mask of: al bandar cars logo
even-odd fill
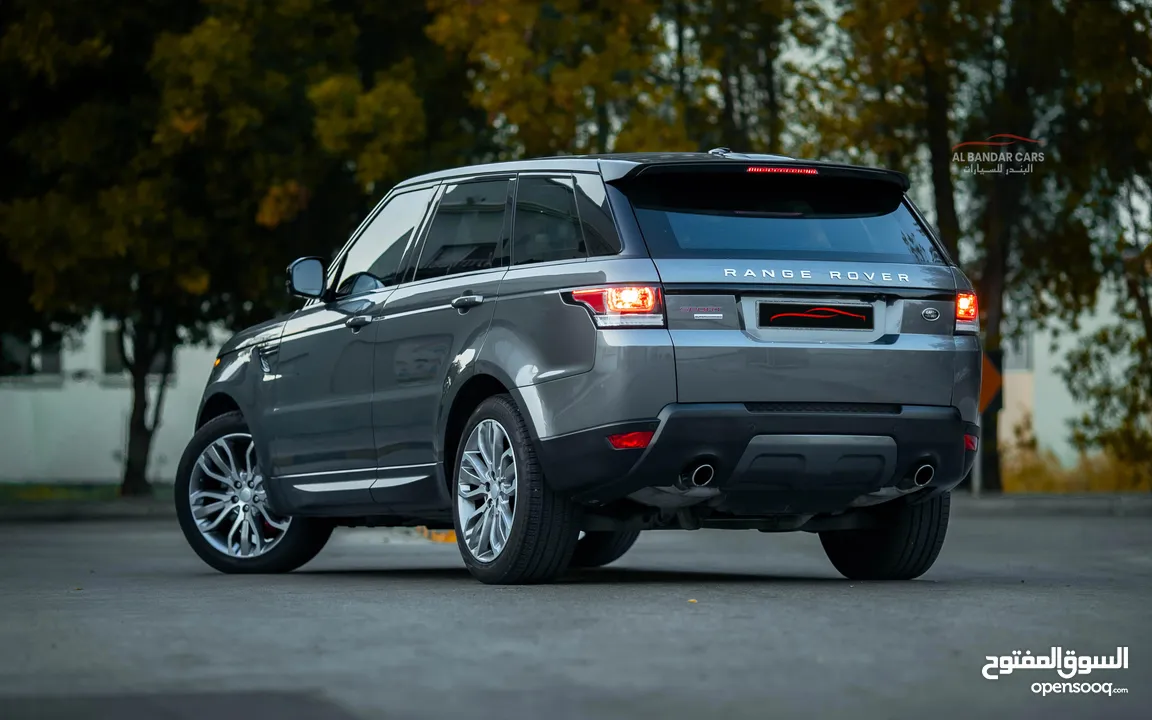
[[[954,145],[952,161],[956,163],[965,163],[963,171],[975,174],[1025,174],[1033,172],[1034,164],[1044,162],[1045,153],[1039,149],[1043,144],[1041,140],[1005,133],[991,135],[985,140],[966,141]]]

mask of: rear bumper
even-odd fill
[[[976,425],[963,421],[957,408],[929,406],[861,406],[857,405],[778,403],[750,407],[740,403],[667,405],[654,420],[613,424],[540,441],[540,459],[550,486],[587,503],[607,503],[646,487],[671,485],[689,464],[705,458],[716,468],[715,480],[710,484],[723,492],[716,509],[737,514],[832,512],[846,509],[857,497],[896,485],[925,461],[934,465],[935,475],[928,487],[946,491],[958,484],[971,468],[976,453],[965,449],[964,434],[978,434]],[[607,441],[608,435],[643,430],[656,431],[647,449],[615,451]]]

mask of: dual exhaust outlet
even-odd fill
[[[686,466],[678,479],[677,485],[683,488],[700,488],[709,486],[715,478],[715,467],[707,461],[697,461]],[[914,487],[923,487],[931,482],[935,475],[935,467],[929,463],[923,463],[915,468],[906,481]]]

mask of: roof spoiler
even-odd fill
[[[702,174],[721,173],[772,173],[859,179],[895,184],[905,193],[910,187],[910,179],[903,173],[892,170],[814,161],[755,161],[734,159],[730,162],[691,161],[638,164],[623,162],[601,161],[602,175],[607,183],[624,183],[642,176],[649,176],[667,173],[698,172]]]

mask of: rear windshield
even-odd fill
[[[640,177],[621,188],[630,199],[653,258],[710,258],[781,259],[941,264],[945,262],[930,236],[905,204],[900,188],[888,182],[842,178],[824,178],[799,175],[775,176],[752,173],[689,173],[679,172]]]

